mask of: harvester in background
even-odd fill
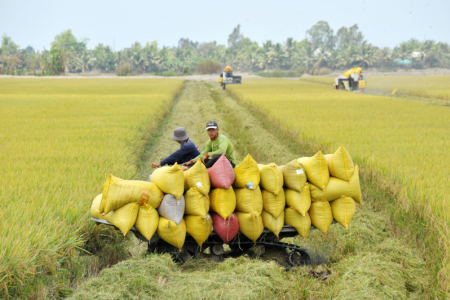
[[[364,92],[366,87],[366,82],[364,77],[362,74],[362,68],[358,67],[359,68],[353,68],[349,70],[335,79],[335,83],[334,88],[337,90],[345,90],[355,92]]]
[[[218,81],[221,85],[224,90],[226,88],[224,87],[228,84],[240,84],[242,83],[242,79],[240,75],[233,75],[232,68],[229,66],[227,66],[223,69],[225,70],[221,73],[219,78]]]

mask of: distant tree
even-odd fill
[[[311,28],[306,32],[306,37],[311,43],[314,49],[321,48],[329,49],[333,49],[335,44],[333,32],[329,25],[326,21],[320,21]]]
[[[359,46],[363,43],[364,39],[364,37],[362,33],[359,29],[357,24],[356,24],[348,28],[344,26],[339,29],[336,34],[335,40],[337,49],[341,48],[345,46],[349,46],[354,45]]]
[[[93,64],[95,60],[95,59],[88,50],[82,51],[84,52],[79,53],[75,59],[77,69],[82,71],[80,72],[84,73],[87,69],[88,71],[90,68]]]
[[[199,44],[199,42],[195,42],[191,40],[188,38],[181,38],[178,43],[178,48],[180,48],[180,49],[188,47],[197,48]]]
[[[79,53],[85,50],[86,50],[86,46],[89,39],[87,38],[82,38],[79,40],[75,37],[70,29],[69,29],[55,36],[54,40],[51,44],[53,48],[54,47],[61,49],[64,48],[68,51],[73,51]]]
[[[110,46],[105,46],[102,44],[98,44],[93,51],[93,56],[95,60],[94,63],[94,67],[104,71],[111,71],[115,69],[115,66],[117,62],[117,54],[113,52]]]
[[[4,34],[2,37],[1,47],[1,51],[0,53],[5,56],[15,54],[17,54],[19,47],[18,45],[14,43],[11,37]]]

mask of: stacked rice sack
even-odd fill
[[[359,167],[355,166],[347,150],[341,145],[338,150],[333,154],[323,155],[320,150],[315,156],[299,158],[297,162],[301,164],[306,174],[307,182],[302,191],[302,205],[307,206],[310,200],[310,207],[308,213],[305,213],[304,209],[293,205],[299,203],[298,200],[294,203],[291,199],[287,200],[288,208],[286,210],[286,224],[296,227],[300,235],[305,237],[307,232],[304,228],[308,228],[308,221],[321,231],[326,234],[334,219],[347,229],[356,211],[356,203],[362,204],[362,199],[359,180]],[[298,227],[300,216],[292,217],[296,211],[303,218],[301,227]]]
[[[167,166],[155,170],[151,177],[151,182],[132,180],[124,180],[111,175],[102,186],[102,193],[95,198],[91,207],[91,215],[96,218],[104,219],[119,229],[125,236],[133,226],[134,226],[149,242],[156,231],[162,239],[180,249],[183,246],[187,230],[185,221],[183,218],[185,209],[184,190],[184,177],[182,169],[176,164],[173,166]]]
[[[184,220],[185,218],[187,232],[195,239],[199,246],[203,244],[212,232],[212,219],[209,213],[210,205],[210,200],[209,196],[210,188],[210,181],[207,169],[199,159],[194,166],[188,170],[184,172],[187,190],[186,194],[184,195],[186,204]]]
[[[347,229],[356,210],[356,203],[362,204],[359,176],[359,167],[355,166],[347,150],[342,146],[333,154],[324,155],[319,151],[315,156],[299,158],[281,166],[271,163],[267,165],[260,165],[249,155],[233,169],[224,155],[208,170],[200,160],[191,168],[184,172],[177,164],[156,169],[151,176],[151,182],[128,180],[123,180],[111,175],[102,186],[102,193],[94,199],[91,209],[91,215],[96,218],[103,218],[121,230],[124,235],[134,226],[149,242],[155,231],[163,240],[180,249],[183,247],[187,232],[202,246],[213,230],[228,244],[237,234],[239,230],[252,241],[256,241],[261,235],[265,227],[278,236],[284,224],[293,226],[303,238],[313,225],[325,234],[334,219]]]
[[[264,226],[273,232],[278,237],[280,232],[284,225],[284,218],[285,196],[283,186],[284,180],[282,171],[274,162],[267,165],[258,165],[260,171],[261,177],[260,185],[262,189],[263,207],[262,217]]]
[[[241,232],[251,240],[255,241],[259,238],[263,231],[264,227],[261,214],[263,209],[262,194],[259,186],[260,182],[260,172],[256,161],[249,155],[241,162],[241,163],[234,168],[234,172],[236,179],[233,185],[236,195],[236,215],[239,221],[239,228]]]

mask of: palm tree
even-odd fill
[[[90,68],[90,67],[95,60],[87,50],[80,53],[80,54],[76,59],[76,66],[79,71],[80,69],[82,73],[83,73]]]

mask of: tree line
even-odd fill
[[[260,44],[243,35],[239,24],[230,34],[226,45],[219,45],[216,41],[201,43],[185,38],[180,39],[176,47],[159,46],[157,41],[148,42],[144,45],[137,41],[128,48],[116,51],[107,45],[99,44],[93,49],[87,49],[88,38],[75,38],[71,30],[67,30],[55,36],[50,48],[39,51],[30,46],[22,49],[6,33],[2,37],[0,52],[0,74],[23,75],[59,75],[67,73],[83,73],[94,70],[105,73],[114,72],[118,75],[127,75],[147,73],[158,75],[192,74],[197,73],[206,74],[218,72],[224,65],[231,65],[236,71],[269,74],[275,70],[289,76],[298,76],[303,73],[316,74],[325,74],[337,69],[343,69],[360,66],[365,69],[376,68],[386,71],[401,68],[421,69],[426,68],[450,68],[450,46],[446,43],[429,40],[421,41],[413,39],[403,42],[393,48],[374,46],[366,40],[356,24],[350,27],[341,27],[335,34],[326,21],[320,21],[306,31],[306,37],[299,42],[292,38],[288,38],[282,43],[275,43],[269,40]]]

